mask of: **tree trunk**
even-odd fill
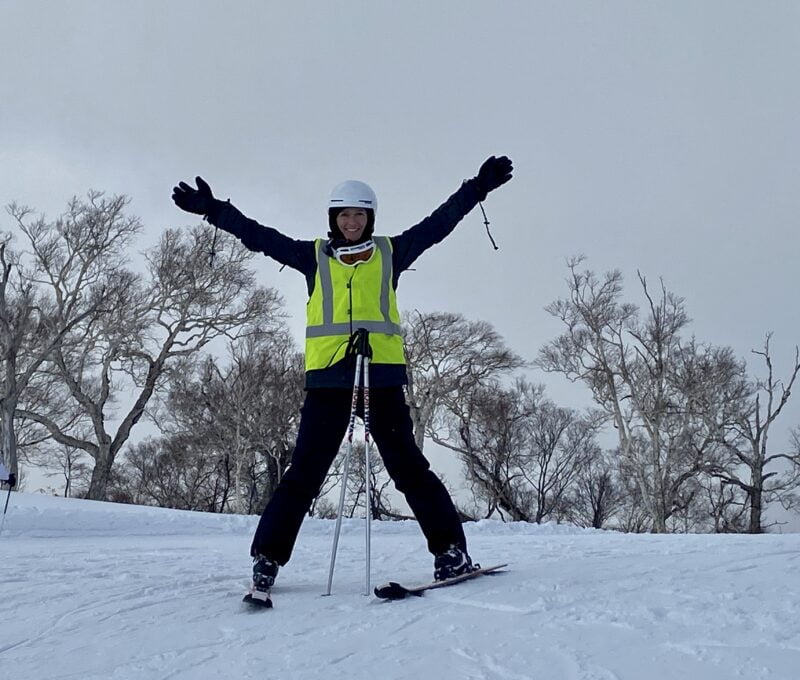
[[[2,451],[0,451],[0,458],[4,463],[9,471],[16,476],[18,475],[18,467],[16,433],[14,427],[14,422],[15,400],[7,397],[2,402],[2,413],[0,416],[0,426],[2,429]]]
[[[652,533],[663,534],[668,533],[667,523],[668,515],[666,500],[665,486],[662,469],[657,463],[655,468],[652,492],[652,506],[651,518],[653,523],[652,528]]]
[[[666,516],[659,504],[656,504],[657,509],[655,513],[653,513],[652,520],[652,533],[661,534],[667,534]]]
[[[763,533],[762,521],[763,505],[763,474],[761,469],[755,469],[753,472],[752,486],[748,493],[749,497],[750,511],[748,533],[757,534]]]
[[[9,472],[17,476],[19,472],[18,467],[16,430],[14,428],[14,417],[17,404],[16,360],[12,357],[8,357],[2,362],[5,373],[4,382],[5,393],[0,401],[0,428],[2,428],[2,437],[0,455],[0,461],[4,462]]]
[[[101,446],[96,459],[87,496],[91,500],[98,500],[102,501],[107,500],[106,496],[111,474],[114,458],[108,446]]]

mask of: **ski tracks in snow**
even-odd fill
[[[423,680],[449,677],[483,680],[727,680],[734,677],[767,680],[796,680],[800,659],[800,597],[796,576],[800,562],[800,536],[635,536],[544,527],[480,524],[466,526],[473,557],[482,563],[509,561],[507,570],[398,602],[383,602],[364,595],[363,521],[344,522],[332,597],[321,597],[327,578],[332,522],[311,521],[304,525],[293,560],[282,570],[273,595],[275,609],[252,612],[239,603],[248,583],[250,525],[224,517],[224,531],[216,530],[213,517],[203,516],[195,529],[190,517],[148,512],[137,523],[129,506],[119,534],[96,535],[102,527],[98,506],[92,506],[91,528],[82,533],[82,516],[78,502],[71,504],[69,527],[59,536],[59,517],[42,513],[52,537],[5,536],[2,543],[0,667],[14,669],[14,680],[203,680],[207,678],[318,680]],[[415,523],[375,523],[373,530],[373,580],[416,583],[429,577],[432,563]]]

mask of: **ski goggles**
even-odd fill
[[[333,253],[336,260],[346,266],[355,266],[363,262],[368,262],[372,257],[375,251],[375,244],[371,239],[362,243],[350,246],[343,246],[334,248]]]

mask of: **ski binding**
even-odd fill
[[[273,604],[270,595],[270,591],[262,591],[254,589],[251,589],[244,597],[242,601],[247,604],[255,608],[272,608]]]

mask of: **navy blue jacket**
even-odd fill
[[[249,250],[262,253],[302,273],[306,279],[309,295],[313,292],[317,267],[315,241],[292,239],[273,228],[265,226],[245,216],[229,202],[216,201],[207,217],[210,223],[238,237]],[[400,274],[409,268],[424,251],[443,240],[483,197],[475,179],[464,182],[460,188],[430,215],[400,234],[391,238],[392,248],[393,285],[396,290]],[[354,379],[354,357],[349,357],[325,369],[306,372],[306,388],[352,387]],[[387,387],[407,384],[406,366],[370,363],[370,386]]]

